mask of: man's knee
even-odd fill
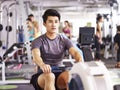
[[[57,82],[57,86],[59,89],[63,89],[67,88],[68,84],[67,82],[66,82],[62,79]]]
[[[69,75],[68,71],[66,71],[60,75],[57,80],[57,87],[61,89],[67,88],[68,84]]]
[[[55,81],[55,75],[52,73],[47,73],[49,74],[45,74],[45,81]]]
[[[44,86],[52,82],[54,85],[55,81],[55,75],[53,73],[49,73],[47,74],[43,74],[38,77],[38,85],[42,88],[46,87]]]

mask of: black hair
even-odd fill
[[[43,18],[43,22],[47,22],[46,21],[49,15],[50,16],[57,16],[59,19],[60,21],[60,16],[59,12],[53,9],[47,9],[44,13],[42,17]]]
[[[32,21],[31,18],[27,18],[26,21]]]
[[[97,14],[96,21],[97,23],[103,16],[101,14]]]
[[[34,17],[34,15],[33,14],[29,14],[28,17]]]
[[[117,26],[117,31],[120,31],[120,25]]]

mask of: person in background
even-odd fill
[[[70,40],[71,38],[71,27],[70,23],[66,20],[65,22],[64,20],[64,25],[65,25],[63,29],[63,32],[67,38],[68,37]],[[66,50],[64,56],[64,58],[69,58],[69,54],[68,50]]]
[[[100,52],[101,48],[100,47],[102,43],[102,30],[103,16],[99,14],[98,13],[96,20],[96,28],[95,41],[95,45],[96,51],[95,56],[95,60],[99,61],[100,60],[101,60],[100,56]]]
[[[31,48],[32,46],[32,53],[34,62],[38,65],[38,72],[32,76],[30,83],[34,86],[35,90],[68,90],[68,84],[69,74],[69,70],[66,69],[66,67],[64,67],[64,70],[59,72],[54,72],[53,70],[54,66],[55,68],[59,68],[59,67],[63,66],[63,58],[65,50],[68,50],[71,55],[72,55],[75,60],[75,62],[79,62],[82,61],[82,57],[81,55],[74,46],[72,42],[67,38],[63,35],[58,33],[58,31],[60,23],[60,16],[59,12],[53,9],[47,9],[44,13],[42,17],[43,19],[43,24],[46,28],[46,30],[47,32],[34,40],[32,43]]]
[[[28,15],[28,18],[30,18],[32,23],[33,23],[34,29],[36,29],[35,38],[39,37],[41,35],[40,31],[39,24],[35,19],[34,15],[32,14]]]
[[[36,38],[40,36],[35,37],[37,36],[35,35],[38,35],[38,32],[33,23],[31,19],[32,18],[27,18],[26,21],[27,21],[27,25],[29,37],[29,41],[31,42]],[[37,72],[37,68],[38,69],[35,63],[33,62],[35,66],[34,71]]]
[[[63,32],[70,40],[71,36],[71,26],[69,22],[68,21],[64,21],[65,28],[64,26],[63,31]]]
[[[35,39],[35,35],[37,32],[35,28],[34,30],[34,26],[30,18],[28,18],[26,19],[27,23],[26,22],[27,26],[29,35],[29,41],[31,42]]]
[[[115,49],[117,52],[117,65],[116,63],[115,67],[120,68],[120,25],[118,25],[117,28],[117,32],[115,36],[114,37],[114,43]]]

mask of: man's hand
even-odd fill
[[[51,71],[51,66],[47,64],[44,64],[40,66],[40,67],[44,74],[45,73],[50,73]]]

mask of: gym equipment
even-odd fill
[[[89,45],[94,44],[94,32],[95,28],[93,27],[80,27],[79,30],[79,41],[77,41],[81,44],[79,45]]]
[[[110,51],[112,51],[112,37],[109,35],[107,35],[106,38],[104,38],[102,39],[105,46],[104,57],[104,58],[109,59],[107,58],[113,57],[112,52],[110,54]]]
[[[1,23],[0,25],[0,31],[4,30],[3,29],[3,25]]]
[[[13,15],[10,13],[13,13],[9,11],[10,7],[15,4],[13,3],[8,6],[4,6],[4,8],[6,11],[6,15],[7,19],[6,17],[7,23],[7,24],[6,28],[5,28],[7,32],[6,45],[6,49],[8,49],[9,43],[9,32],[12,31],[12,27],[10,25],[10,19],[12,18],[9,18]]]
[[[98,61],[91,61],[87,62],[84,62],[74,63],[72,69],[71,67],[67,67],[68,70],[70,70],[69,75],[70,75],[69,78],[69,90],[113,90],[113,86],[109,73],[107,69],[103,63]],[[52,69],[53,72],[61,72],[67,69],[66,68],[65,66],[57,67],[53,66]]]
[[[0,68],[2,68],[2,80],[0,81],[0,85],[7,84],[20,83],[29,83],[29,80],[6,80],[6,76],[5,72],[6,68],[5,70],[5,64],[8,59],[9,61],[9,58],[13,56],[15,53],[15,52],[19,50],[19,47],[22,47],[20,45],[15,43],[15,44],[12,45],[10,49],[9,48],[7,52],[6,50],[6,52],[3,56],[4,60],[0,63]]]
[[[0,24],[0,47],[2,46],[1,35],[1,31],[3,30],[3,26],[4,25]],[[0,16],[1,18],[1,14],[0,12]],[[1,22],[2,22],[2,21],[1,20]]]
[[[91,46],[94,45],[94,32],[95,28],[93,27],[80,27],[79,30],[79,38],[78,43],[80,44],[78,44],[81,49],[83,52],[84,61],[90,61],[94,60],[92,53],[92,51]]]
[[[82,82],[80,77],[78,76],[80,75],[74,74],[73,73],[71,81],[69,85],[69,89],[71,90],[75,89],[73,90],[84,90]]]
[[[2,45],[2,41],[0,39],[0,48]]]
[[[104,58],[107,59],[111,57],[113,57],[112,53],[110,53],[110,48],[111,44],[110,46],[111,43],[105,45]]]
[[[114,85],[114,90],[120,90],[120,85]]]
[[[52,72],[56,73],[57,72],[62,72],[66,70],[70,70],[71,68],[71,66],[67,66],[63,65],[64,66],[51,66],[52,70]],[[39,72],[43,72],[42,71],[38,66],[39,70]]]
[[[118,8],[119,6],[119,4],[117,0],[109,0],[110,10],[110,18],[111,22],[110,20],[111,25],[109,26],[110,30],[111,40],[112,45],[111,43],[111,48],[112,54],[107,53],[106,58],[110,57],[114,57],[114,44],[113,46],[114,40],[113,41],[114,36],[114,32],[115,33],[114,29],[116,29],[116,25],[114,23],[114,16],[113,18],[114,14],[114,7],[116,7],[116,4]]]
[[[2,61],[2,57],[0,55],[0,64]]]
[[[7,32],[11,32],[12,30],[12,26],[8,25],[10,26],[6,26],[6,30]]]
[[[12,17],[13,13],[12,15],[12,12],[9,12],[9,16]]]
[[[76,84],[78,88],[80,86],[77,85],[83,85],[83,89],[82,90],[113,90],[113,86],[110,78],[109,73],[107,69],[102,62],[98,61],[91,61],[89,62],[83,62],[75,63],[71,69],[69,75],[70,73],[69,83],[71,86],[71,83],[78,83]],[[76,81],[77,80],[72,80],[74,79],[73,75],[75,74],[79,76],[79,79],[81,79],[82,84]],[[70,88],[70,90],[80,90],[82,89],[77,88],[77,89],[73,87],[74,88]]]
[[[21,25],[23,25],[23,26],[25,30],[24,30],[24,33],[25,33],[24,35],[25,35],[25,44],[26,45],[25,48],[26,48],[26,52],[27,52],[27,58],[28,58],[28,62],[31,66],[33,63],[32,63],[32,54],[31,54],[31,47],[30,47],[31,43],[29,41],[28,31],[27,31],[27,28],[26,25],[24,21],[26,20],[26,17],[27,17],[27,13],[26,13],[27,11],[26,11],[27,9],[25,8],[25,6],[24,6],[24,0],[19,0],[19,6],[21,7],[19,8],[22,11],[19,13],[21,15],[21,18],[20,19],[21,19]],[[25,5],[28,6],[28,5]],[[27,4],[27,3],[26,4]],[[21,18],[22,18],[22,19]]]
[[[23,43],[14,43],[3,55],[3,59],[7,59],[6,58],[11,56],[14,55],[15,52],[22,48],[23,48]]]
[[[66,66],[59,66],[61,67],[52,66],[52,72],[62,72],[66,70],[70,70],[71,68],[72,67]]]
[[[61,72],[65,71],[65,67],[63,66],[64,67],[60,67],[52,66],[52,72]]]
[[[19,83],[17,84],[24,83],[29,83],[29,80],[13,80],[15,79],[11,80],[6,80],[5,69],[5,62],[2,62],[2,64],[0,64],[0,67],[2,67],[2,80],[0,81],[0,85],[7,84],[16,84]]]
[[[3,25],[1,24],[2,22],[2,9],[0,12],[0,47],[2,47],[1,34],[2,29],[3,31]],[[1,10],[1,6],[0,4],[0,8]]]
[[[28,59],[27,59],[27,53],[26,53],[26,50],[25,50],[24,43],[15,43],[9,49],[7,49],[7,51],[3,54],[3,59],[6,60],[5,64],[6,64],[6,66],[11,65],[11,64],[25,64],[25,63],[28,63]],[[19,65],[18,65],[18,68],[19,68]],[[11,56],[11,57],[10,56]],[[7,60],[6,60],[7,59]]]
[[[84,46],[82,47],[81,48],[81,49],[83,52],[84,61],[93,61],[94,59],[92,54],[92,50],[90,46],[85,46],[87,47]]]
[[[1,38],[1,31],[0,33],[0,46],[1,48],[3,44]]]

